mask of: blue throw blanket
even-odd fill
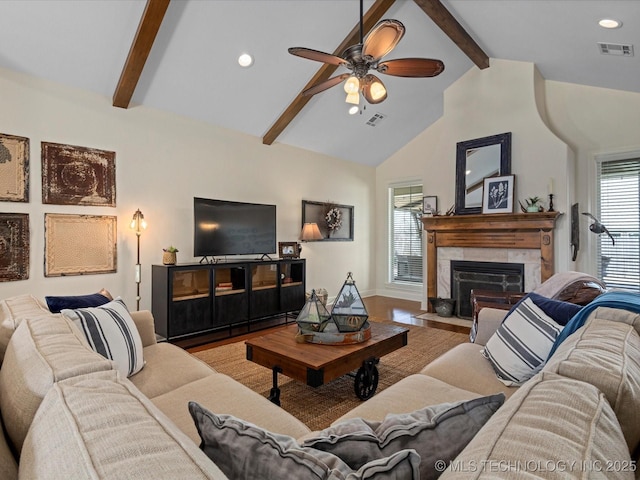
[[[610,292],[601,295],[596,298],[572,317],[560,333],[555,342],[548,357],[551,357],[562,342],[581,327],[583,326],[590,313],[599,307],[606,307],[623,309],[640,314],[640,294],[628,292]]]

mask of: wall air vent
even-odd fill
[[[378,112],[373,115],[365,124],[374,127],[380,124],[383,119],[386,118],[386,115]]]
[[[598,46],[601,54],[610,55],[625,56],[630,57],[634,55],[633,50],[633,45],[629,44],[616,44],[610,43],[598,42]]]

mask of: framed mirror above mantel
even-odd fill
[[[459,215],[480,214],[482,209],[484,178],[502,176],[511,174],[511,132],[501,134],[464,141],[457,143],[456,158],[455,213]]]

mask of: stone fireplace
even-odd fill
[[[426,217],[422,218],[427,239],[427,260],[426,297],[452,297],[452,274],[451,261],[494,262],[523,265],[523,283],[524,291],[530,291],[554,273],[554,252],[553,231],[559,212],[544,212],[542,213],[465,215]]]

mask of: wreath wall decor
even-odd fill
[[[316,223],[323,237],[320,241],[353,241],[353,234],[354,228],[353,217],[354,208],[353,206],[337,204],[331,201],[323,202],[317,202],[302,200],[302,226],[305,223]]]
[[[326,213],[325,214],[325,220],[329,234],[329,237],[336,232],[342,227],[342,213],[339,207],[331,203],[326,203],[325,206]]]

